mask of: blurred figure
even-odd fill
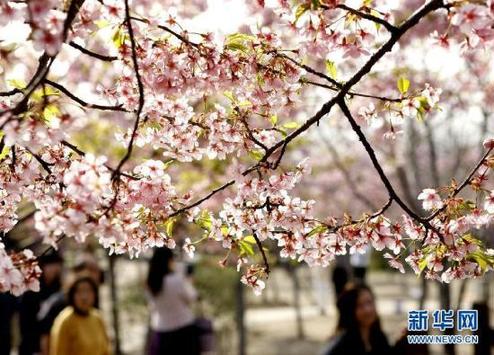
[[[335,266],[333,270],[331,280],[334,287],[335,297],[336,301],[349,280],[349,271],[348,273],[349,265],[349,259],[347,255],[337,256],[335,260]]]
[[[197,297],[196,291],[189,280],[174,270],[174,260],[172,250],[165,248],[156,248],[151,259],[147,279],[147,286],[150,293],[150,318],[151,336],[149,350],[149,355],[193,355],[200,354],[199,336],[191,306]]]
[[[367,269],[370,263],[371,253],[371,247],[367,244],[364,248],[364,253],[355,252],[354,254],[350,255],[350,264],[352,267],[353,277],[355,282],[365,283],[365,280]]]
[[[54,322],[56,318],[68,304],[63,290],[60,291],[52,295],[45,303],[45,307],[42,306],[37,316],[40,324],[40,331],[41,335],[40,339],[41,345],[41,355],[49,355],[50,339],[50,333]],[[93,254],[85,253],[80,255],[72,269],[69,278],[87,277],[91,278],[98,289],[103,280],[103,272]],[[95,308],[99,308],[99,292],[97,289],[95,303]]]
[[[103,320],[98,311],[94,306],[97,298],[97,286],[93,279],[87,276],[76,278],[67,291],[67,301],[68,305],[56,318],[50,336],[50,355],[106,355],[110,354],[110,342],[108,338]]]
[[[406,328],[402,334],[402,336],[398,339],[393,348],[392,354],[397,355],[429,355],[429,350],[427,344],[409,344],[407,338],[408,335],[410,334]],[[414,335],[427,335],[427,332],[413,332]]]
[[[10,355],[11,350],[12,346],[12,319],[14,314],[16,310],[17,303],[17,299],[11,293],[5,292],[7,293],[0,293],[0,355]]]
[[[494,353],[494,329],[491,328],[489,322],[489,307],[487,303],[483,302],[476,302],[472,305],[472,309],[477,310],[478,314],[478,330],[474,334],[478,335],[479,341],[474,347],[475,348],[474,353],[476,355],[490,355]]]
[[[384,334],[381,329],[380,324],[375,305],[374,297],[369,287],[363,284],[348,284],[338,298],[337,305],[339,317],[336,334],[331,341],[329,347],[324,353],[326,355],[385,355],[391,353],[391,349]]]
[[[40,291],[36,292],[28,291],[21,296],[19,306],[19,318],[21,339],[19,349],[19,355],[31,355],[40,353],[40,323],[37,317],[38,312],[45,307],[53,295],[60,291],[61,287],[61,278],[62,274],[63,260],[58,253],[54,252],[39,257],[39,263],[42,273],[40,280]]]

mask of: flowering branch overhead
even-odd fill
[[[244,32],[224,34],[213,26],[200,33],[200,18],[207,10],[207,2],[90,0],[42,0],[20,1],[0,0],[0,28],[20,24],[27,32],[0,44],[0,217],[0,232],[5,235],[21,222],[31,223],[48,249],[69,238],[81,243],[93,237],[110,253],[127,253],[133,257],[153,247],[181,245],[191,258],[201,243],[208,243],[227,255],[221,265],[234,258],[243,282],[260,294],[270,271],[267,254],[327,267],[337,255],[364,252],[369,245],[383,253],[390,266],[404,273],[404,261],[418,274],[441,281],[480,276],[494,267],[494,255],[488,244],[475,235],[494,218],[494,190],[487,179],[494,164],[492,140],[485,141],[485,154],[459,185],[451,175],[443,177],[447,148],[438,143],[440,122],[454,132],[456,125],[443,119],[483,107],[487,118],[492,100],[486,54],[494,45],[494,12],[490,3],[431,0],[415,10],[416,2],[407,0],[391,6],[387,1],[353,8],[341,1],[246,2],[246,19],[237,25]],[[6,250],[0,239],[0,290],[18,293],[39,288],[36,256],[29,250]],[[469,65],[453,75],[417,62],[435,51]],[[421,174],[421,161],[413,162],[414,177],[409,176],[401,153],[406,143],[418,157],[424,143],[428,147],[429,174]],[[315,133],[327,132],[332,160],[325,161],[319,144],[312,144]],[[187,239],[173,233],[174,222],[187,220]],[[473,85],[468,79],[471,73],[486,78]],[[19,210],[34,211],[31,218],[18,218]],[[314,173],[311,177],[307,156],[314,157]],[[309,196],[326,196],[323,204]],[[489,133],[484,119],[481,135]],[[262,20],[264,26],[244,26]],[[185,28],[198,19],[194,31]],[[423,121],[424,142],[418,136]],[[449,186],[438,186],[441,181],[452,181]],[[418,200],[428,215],[420,214]],[[411,128],[409,136],[402,135],[405,128]],[[356,198],[349,200],[348,188]],[[322,121],[331,114],[330,123]]]

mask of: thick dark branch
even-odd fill
[[[12,96],[18,93],[22,93],[21,89],[15,88],[11,90],[6,92],[0,92],[0,97],[3,97]]]
[[[317,113],[309,119],[300,127],[294,131],[284,139],[277,143],[269,149],[259,163],[245,170],[241,175],[246,176],[251,172],[256,170],[267,161],[272,154],[280,148],[285,149],[290,142],[326,115],[338,101],[343,99],[349,92],[352,87],[361,80],[384,55],[392,49],[394,45],[407,31],[413,27],[424,17],[431,12],[445,6],[441,0],[431,0],[416,12],[398,28],[396,32],[392,33],[391,37],[366,63],[351,79],[344,84],[338,94],[329,101],[325,103]],[[194,203],[176,211],[169,216],[175,216],[199,205],[221,191],[234,184],[236,180],[232,180],[214,190],[204,197]],[[420,222],[422,219],[407,207],[407,208]],[[144,20],[136,19],[145,22]]]
[[[338,104],[351,126],[353,131],[357,134],[358,137],[366,151],[372,163],[380,178],[388,192],[391,199],[395,200],[400,207],[408,214],[415,219],[420,221],[423,219],[416,214],[403,202],[394,189],[394,188],[385,173],[378,160],[374,150],[370,144],[359,126],[353,117],[348,107],[343,98]]]
[[[138,86],[139,98],[138,106],[136,114],[136,118],[133,129],[127,149],[126,153],[117,166],[112,176],[112,180],[118,179],[119,174],[121,169],[125,163],[129,160],[132,154],[135,137],[140,123],[141,115],[145,102],[144,88],[139,70],[138,58],[137,53],[137,46],[134,34],[130,13],[129,1],[125,0],[125,21],[128,29],[131,45],[131,53],[134,70]]]
[[[109,106],[105,105],[93,104],[87,102],[81,99],[75,95],[65,87],[57,83],[47,79],[45,79],[45,83],[55,88],[60,91],[73,100],[85,108],[101,110],[115,111],[126,112],[131,112],[124,108],[120,105],[116,106]]]
[[[359,17],[374,22],[383,26],[391,33],[396,33],[399,29],[385,20],[379,17],[375,16],[370,13],[361,11],[347,6],[348,5],[342,4],[338,4],[337,7]]]
[[[318,112],[284,139],[272,146],[261,160],[261,164],[269,159],[270,155],[283,146],[287,144],[304,132],[314,124],[319,122],[325,115],[329,113],[334,105],[345,97],[353,86],[359,82],[387,52],[391,51],[393,47],[406,32],[413,27],[424,17],[431,12],[444,6],[442,0],[431,0],[415,13],[399,27],[391,36],[385,44],[375,53],[368,60],[353,77],[348,80],[341,88],[338,94],[329,101],[324,104]]]
[[[118,57],[114,56],[108,56],[93,52],[87,49],[73,41],[72,41],[68,44],[72,47],[77,49],[81,52],[87,55],[103,61],[107,61],[109,62],[114,61],[118,59]]]

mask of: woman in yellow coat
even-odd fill
[[[75,280],[69,289],[67,295],[68,306],[59,314],[55,320],[50,336],[50,355],[110,355],[110,344],[102,317],[94,307],[97,293],[97,286],[91,278],[87,277],[83,277]]]

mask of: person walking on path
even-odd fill
[[[97,286],[91,277],[78,277],[72,284],[68,290],[67,295],[67,301],[68,305],[56,318],[50,336],[50,344],[49,355],[111,355],[111,345],[106,330],[104,322],[99,312],[95,307],[95,303],[97,298]]]
[[[197,298],[197,292],[187,278],[174,270],[174,260],[172,250],[165,248],[159,248],[154,251],[150,264],[147,280],[147,285],[150,295],[149,303],[150,309],[150,317],[151,337],[148,351],[150,355],[200,355],[200,350],[198,329],[195,324],[195,317],[192,311],[192,304]]]

